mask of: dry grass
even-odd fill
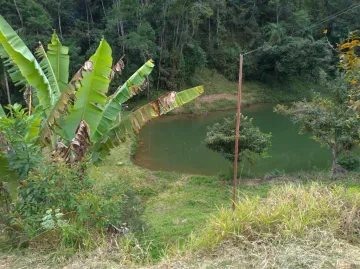
[[[51,269],[56,269],[58,268],[67,269],[118,268],[139,268],[143,264],[150,264],[150,258],[148,248],[139,245],[138,242],[130,238],[126,239],[114,238],[108,238],[100,244],[97,241],[98,247],[92,251],[80,251],[75,254],[73,253],[68,253],[59,250],[53,253],[45,252],[37,252],[30,249],[14,251],[7,253],[0,253],[0,269],[18,269],[22,268]]]
[[[229,209],[222,209],[206,223],[204,228],[197,234],[190,237],[189,241],[183,246],[164,250],[167,255],[159,264],[151,265],[151,260],[148,255],[148,249],[135,245],[131,242],[121,244],[116,241],[107,241],[92,252],[79,253],[68,260],[58,261],[54,263],[56,254],[50,254],[46,257],[40,254],[22,255],[0,255],[0,268],[64,268],[68,269],[113,268],[141,268],[140,264],[135,262],[141,261],[145,263],[142,268],[271,268],[334,268],[346,269],[360,268],[360,248],[354,244],[359,244],[360,213],[360,193],[357,187],[346,188],[335,184],[327,185],[319,183],[312,183],[308,185],[290,184],[282,183],[286,185],[274,184],[266,198],[252,197],[244,197],[240,200],[234,213]]]
[[[360,268],[360,249],[346,242],[336,239],[329,234],[323,233],[320,238],[304,239],[296,239],[280,244],[270,244],[259,241],[251,242],[243,242],[240,246],[239,244],[223,243],[214,250],[206,254],[195,254],[180,258],[167,260],[157,265],[149,268],[172,268],[176,269],[185,268],[205,268],[209,269],[222,268],[242,268],[247,269],[256,268],[287,268],[292,269],[317,268],[328,269],[332,268],[347,269]]]
[[[207,226],[199,235],[192,238],[189,242],[187,248],[195,251],[214,248],[224,241],[230,240],[241,241],[243,239],[249,242],[262,241],[279,242],[296,238],[305,238],[316,231],[327,232],[334,235],[336,238],[348,240],[350,242],[359,242],[360,216],[360,193],[356,191],[351,191],[341,186],[334,185],[330,187],[318,183],[314,183],[309,186],[305,186],[289,184],[282,186],[275,186],[269,193],[267,198],[263,199],[256,197],[245,197],[238,202],[235,212],[227,208],[222,208],[217,216],[213,217],[209,222]]]
[[[352,244],[359,244],[360,212],[360,196],[359,192],[335,185],[329,186],[314,183],[307,187],[297,185],[274,186],[266,199],[244,197],[238,204],[234,213],[229,209],[221,209],[218,215],[214,216],[200,233],[191,237],[185,247],[168,250],[169,257],[179,257],[166,260],[152,268],[327,268],[360,268],[360,248]]]

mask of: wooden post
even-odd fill
[[[29,86],[29,108],[28,113],[29,117],[31,115],[32,107],[32,88],[29,84],[28,88]]]
[[[241,116],[241,110],[242,90],[242,86],[243,60],[243,56],[244,55],[240,54],[240,60],[239,75],[238,90],[237,111],[236,129],[235,148],[234,168],[233,189],[233,201],[232,208],[234,212],[236,205],[237,176],[238,170],[238,159],[239,151],[238,153],[239,141],[240,124]]]
[[[4,74],[3,72],[5,83],[6,89],[8,101],[8,104],[11,105],[11,99],[9,86],[6,72],[4,69]],[[4,67],[5,69],[5,66]]]

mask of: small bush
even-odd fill
[[[358,236],[360,224],[358,213],[360,209],[360,194],[356,192],[351,192],[342,187],[334,186],[330,188],[318,184],[314,184],[308,187],[289,185],[281,187],[276,187],[272,189],[266,199],[262,199],[258,197],[244,197],[237,205],[235,212],[225,208],[221,209],[218,215],[210,220],[207,226],[200,235],[192,239],[191,244],[194,250],[206,249],[215,247],[223,241],[232,240],[237,240],[249,242],[266,241],[278,242],[286,239],[298,237],[303,238],[315,231],[324,231],[329,232],[340,238],[358,242],[359,238]]]
[[[84,167],[78,166],[69,167],[57,164],[46,164],[43,169],[32,172],[26,180],[22,181],[19,189],[18,198],[13,209],[10,213],[9,234],[15,244],[43,242],[49,242],[53,246],[61,246],[67,248],[91,248],[95,243],[94,238],[106,231],[110,224],[120,227],[126,222],[135,226],[137,219],[142,212],[137,203],[136,196],[129,190],[125,190],[118,184],[114,185],[97,187],[94,181],[84,174]]]
[[[341,155],[338,161],[338,162],[341,166],[349,171],[359,171],[360,165],[360,159],[359,152],[358,152],[349,151]]]

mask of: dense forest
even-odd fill
[[[231,80],[236,80],[238,69],[238,55],[260,48],[254,53],[248,55],[245,62],[245,74],[247,79],[260,80],[268,83],[274,80],[284,81],[294,76],[310,79],[316,78],[320,68],[330,72],[329,63],[336,62],[328,42],[335,44],[347,36],[349,31],[359,28],[360,24],[358,2],[354,0],[321,0],[317,1],[303,0],[139,0],[0,0],[0,13],[18,32],[28,46],[35,49],[39,41],[47,45],[49,37],[53,30],[57,32],[63,44],[70,47],[71,64],[70,68],[72,74],[93,54],[101,37],[104,36],[111,46],[116,57],[125,56],[125,77],[133,73],[135,69],[151,57],[155,61],[157,68],[150,79],[153,90],[176,90],[181,87],[197,85],[201,82],[197,72],[203,67],[217,70]],[[6,104],[4,76],[2,82],[1,101]],[[323,29],[328,29],[328,41],[323,36]],[[14,101],[19,101],[17,97],[13,96]]]

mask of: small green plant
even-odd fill
[[[16,244],[21,243],[15,239],[18,239],[22,242],[34,243],[53,237],[52,241],[66,248],[88,248],[94,245],[93,238],[106,232],[111,227],[127,226],[123,229],[129,232],[142,230],[144,226],[139,217],[143,212],[135,193],[123,188],[120,184],[109,184],[102,186],[95,186],[95,181],[89,178],[80,164],[69,167],[65,164],[45,163],[41,169],[37,169],[30,173],[27,179],[21,181],[18,193],[18,198],[9,214],[10,236]]]
[[[338,162],[340,165],[349,171],[359,171],[360,167],[360,160],[359,151],[358,153],[356,149],[355,151],[347,151],[345,152],[339,157]]]
[[[5,108],[9,110],[9,115],[8,117],[0,115],[0,131],[4,137],[5,143],[0,143],[0,152],[4,151],[9,161],[9,165],[11,169],[17,171],[19,178],[22,179],[26,177],[34,168],[38,167],[42,158],[40,147],[36,142],[38,138],[38,131],[40,127],[41,117],[43,112],[40,106],[31,116],[28,115],[27,110],[23,108],[20,104],[14,104],[13,106],[9,105]]]
[[[60,209],[56,209],[53,211],[52,209],[48,209],[50,210],[47,210],[45,215],[42,219],[42,222],[40,223],[41,227],[45,229],[46,230],[51,230],[58,226],[59,227],[65,227],[63,226],[67,225],[67,221],[63,220],[64,215],[65,214],[61,213]]]

